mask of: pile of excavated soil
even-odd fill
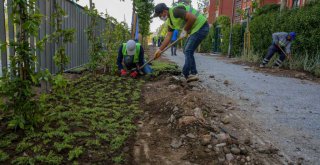
[[[277,149],[271,146],[259,146],[251,140],[250,135],[246,133],[239,122],[234,117],[231,112],[238,109],[235,103],[230,99],[216,93],[209,93],[199,82],[193,82],[188,84],[182,81],[179,77],[173,76],[163,76],[159,81],[149,82],[143,87],[143,101],[140,106],[144,110],[144,114],[137,123],[139,127],[135,141],[130,148],[132,151],[132,164],[192,164],[281,164],[277,156]]]

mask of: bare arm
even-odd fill
[[[186,26],[185,24],[184,30],[188,32],[189,34],[191,31],[191,29],[196,20],[196,16],[189,12],[187,12],[185,17],[186,21]]]
[[[173,32],[169,31],[168,31],[166,36],[162,44],[159,49],[161,50],[161,51],[165,49],[170,42]]]

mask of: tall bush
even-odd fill
[[[209,31],[209,33],[206,38],[202,41],[200,48],[200,52],[204,53],[208,53],[213,51],[214,36],[215,34],[214,35],[215,30],[215,26],[212,26]]]
[[[258,16],[254,17],[250,24],[251,40],[253,52],[262,58],[266,54],[268,47],[271,43],[272,39],[272,33],[282,31],[288,32],[293,31],[297,32],[297,37],[292,46],[293,54],[293,61],[298,61],[301,63],[293,65],[287,64],[285,66],[295,69],[301,69],[315,73],[319,72],[318,70],[320,63],[318,56],[320,52],[320,47],[319,43],[320,39],[320,27],[319,29],[320,21],[320,2],[316,2],[299,9],[288,10],[283,12],[276,11],[274,10],[270,12],[261,14]],[[302,58],[301,56],[305,57],[308,56],[308,58]]]

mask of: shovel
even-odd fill
[[[165,49],[160,52],[160,54],[164,53],[164,52],[175,44],[179,41],[183,39],[185,37],[181,37],[179,38],[175,41],[168,45]],[[139,70],[143,69],[146,65],[155,60],[155,57],[151,59],[143,64],[139,69]],[[133,72],[136,68],[132,70]]]
[[[278,47],[282,52],[282,54],[283,52],[285,56],[291,61],[292,61],[292,58],[288,55],[286,53],[279,45]]]

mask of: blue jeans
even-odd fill
[[[202,41],[203,40],[204,40],[207,35],[209,31],[209,27],[208,23],[205,23],[198,31],[190,36],[187,40],[184,48],[185,60],[185,64],[184,64],[182,72],[185,77],[188,78],[189,75],[192,74],[194,75],[198,73],[196,67],[196,65],[194,57],[194,53],[195,51]]]

